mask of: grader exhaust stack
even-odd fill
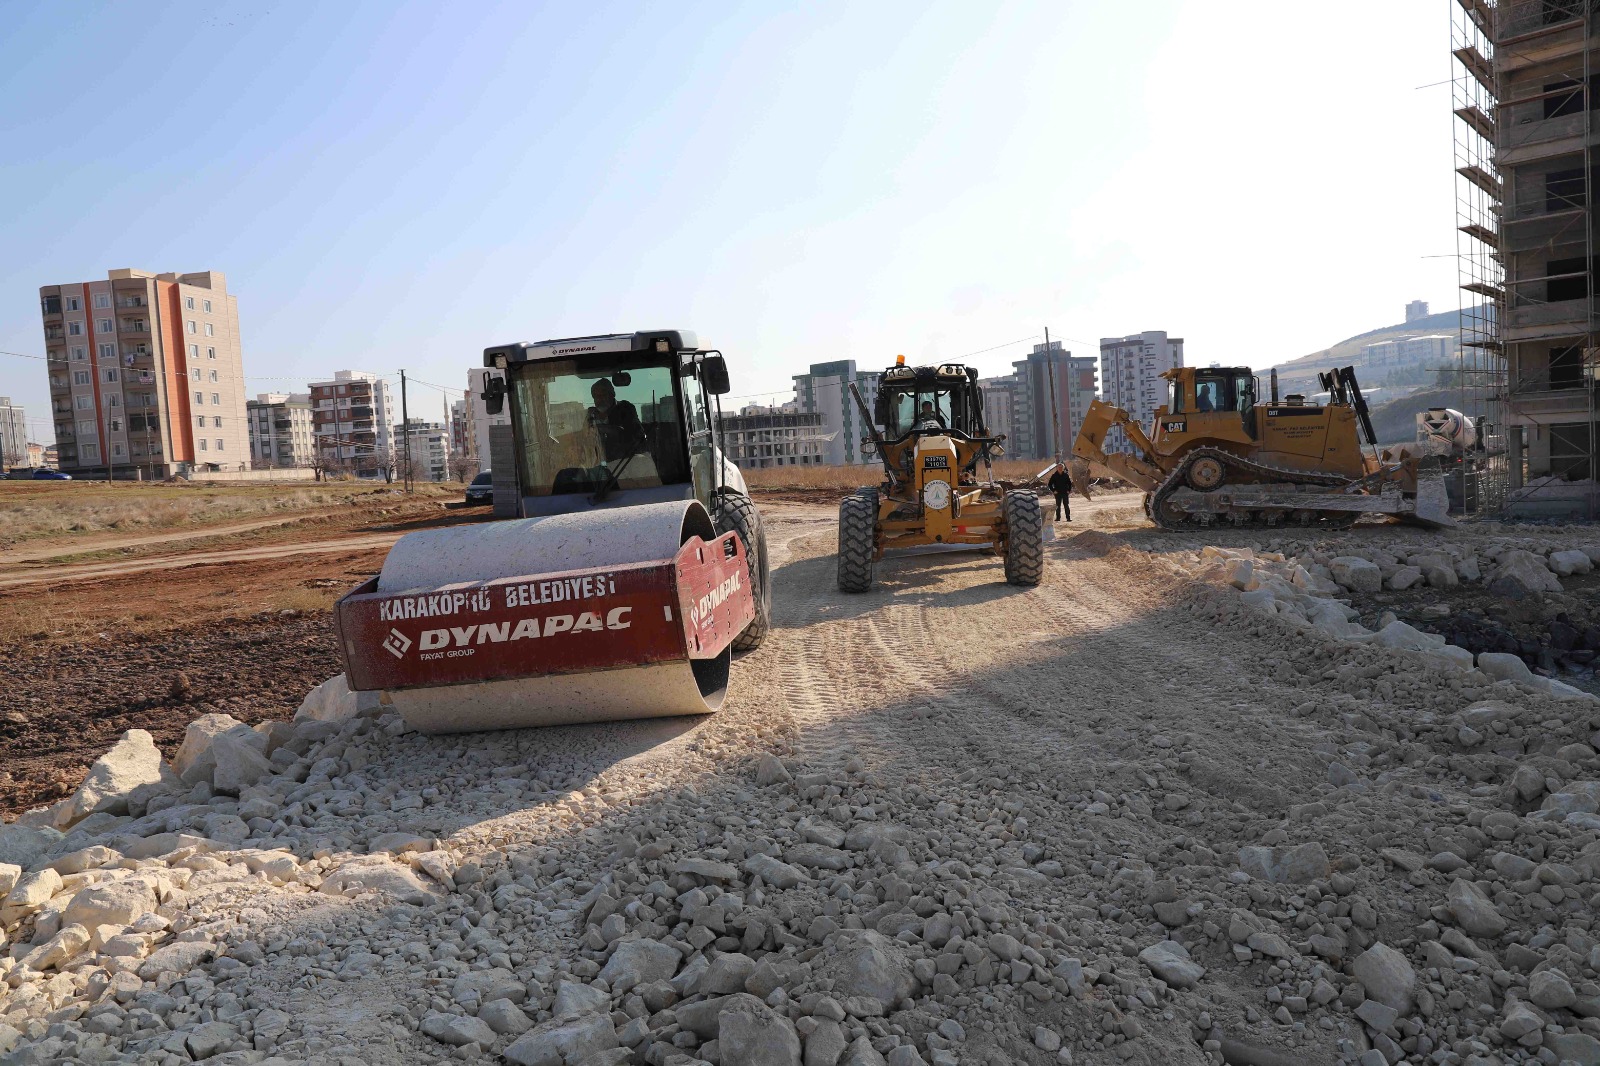
[[[699,350],[692,334],[660,331],[491,347],[485,362],[505,375],[484,392],[490,408],[509,401],[515,455],[509,469],[495,468],[496,484],[518,498],[519,519],[411,533],[393,546],[379,575],[338,601],[334,620],[351,689],[381,692],[414,729],[439,733],[710,713],[724,702],[734,651],[758,646],[767,632],[770,604],[764,531],[736,467],[722,461],[712,409],[729,387],[722,354]]]

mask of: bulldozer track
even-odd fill
[[[1151,496],[1145,512],[1161,528],[1176,531],[1185,531],[1205,528],[1211,524],[1181,512],[1176,516],[1163,505],[1174,493],[1186,487],[1186,474],[1191,465],[1202,458],[1214,458],[1231,470],[1238,471],[1264,483],[1289,486],[1312,485],[1337,489],[1352,484],[1352,480],[1339,475],[1295,470],[1251,461],[1218,448],[1202,447],[1191,450]],[[1233,528],[1272,528],[1283,523],[1270,523],[1261,518],[1258,509],[1228,507],[1210,512],[1216,518],[1227,518]],[[1308,508],[1317,518],[1317,526],[1330,529],[1345,528],[1353,524],[1359,516],[1356,512],[1336,511],[1318,511]],[[1281,508],[1266,508],[1277,512]]]

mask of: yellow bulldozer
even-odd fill
[[[1004,436],[991,435],[986,427],[976,369],[958,363],[911,368],[901,357],[880,375],[874,410],[869,412],[856,384],[849,385],[864,422],[874,434],[863,446],[875,450],[885,469],[881,485],[862,489],[840,503],[837,582],[841,592],[867,592],[873,584],[875,563],[887,550],[929,545],[967,545],[989,549],[1003,558],[1006,582],[1021,586],[1037,585],[1043,578],[1045,522],[1037,494],[994,479],[991,458],[1002,448]]]
[[[1368,408],[1351,366],[1318,375],[1328,401],[1321,405],[1298,393],[1279,398],[1275,370],[1268,401],[1258,402],[1258,380],[1249,368],[1176,368],[1161,375],[1169,382],[1168,403],[1157,409],[1148,432],[1123,409],[1095,400],[1082,423],[1072,453],[1145,491],[1145,512],[1157,526],[1174,531],[1212,526],[1255,527],[1295,526],[1344,528],[1364,514],[1382,514],[1431,529],[1452,526],[1444,480],[1436,462],[1378,451]],[[1123,436],[1107,451],[1107,442],[1117,430]]]

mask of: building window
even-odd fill
[[[71,356],[73,360],[81,361],[86,359],[87,347],[79,346],[74,346],[71,350]]]
[[[99,356],[102,361],[115,361],[115,346],[111,344],[102,344],[98,346]]]
[[[98,309],[110,308],[110,298],[108,294],[100,293],[95,295],[95,301],[94,306]]]
[[[103,370],[103,380],[109,383],[118,381],[118,370],[114,368],[107,368]]]
[[[112,446],[113,457],[122,457],[124,454],[124,446],[120,443],[113,443]]]
[[[78,396],[74,398],[75,400],[75,408],[79,410],[93,410],[93,398],[90,396]]]
[[[208,359],[213,360],[217,359],[216,350],[213,346],[206,349]]]
[[[1591,464],[1589,452],[1589,427],[1583,423],[1553,424],[1548,427],[1550,438],[1550,459],[1549,474],[1562,480],[1573,481],[1583,481],[1591,479]]]
[[[199,450],[207,450],[208,445],[206,439],[200,438],[198,441],[198,446]]]
[[[1551,213],[1586,206],[1586,194],[1584,169],[1580,168],[1551,171],[1545,175],[1545,210]]]
[[[221,451],[225,449],[224,439],[219,438],[215,440],[215,450]]]
[[[112,392],[108,398],[108,406],[115,408],[120,406],[119,394]]]
[[[197,331],[197,324],[195,320],[188,320],[186,326],[188,334],[195,334]]]
[[[201,415],[200,416],[196,416],[197,428],[205,429],[205,416]]]
[[[91,419],[77,421],[77,426],[78,432],[87,435],[95,434],[96,428],[96,422]]]
[[[212,302],[208,299],[203,301],[203,310],[207,313],[212,313]]]
[[[90,375],[88,371],[74,371],[73,376],[73,383],[76,385],[87,385],[91,383]]]
[[[195,307],[195,299],[191,296],[185,298],[185,308],[192,311]]]
[[[191,375],[194,381],[200,381],[202,376],[200,368],[193,368],[191,371]]]
[[[204,405],[204,397],[202,392],[195,392],[195,403],[198,405]]]
[[[66,311],[78,311],[82,308],[79,298],[75,297],[66,297],[64,302]]]
[[[220,398],[218,393],[211,393],[211,403],[214,405],[220,405]]]
[[[1549,354],[1549,385],[1552,390],[1579,388],[1582,384],[1582,349],[1578,346],[1551,347]]]
[[[214,336],[214,327],[212,323],[208,322],[204,324],[204,332],[207,337]]]
[[[217,370],[210,370],[210,382],[218,382],[219,379]]]
[[[110,333],[114,331],[114,324],[112,320],[108,318],[102,318],[97,321],[97,329],[103,333]]]
[[[222,420],[221,416],[213,416],[213,428],[222,428]]]
[[[67,324],[67,329],[68,335],[75,336],[81,336],[83,333],[83,323],[74,321]]]
[[[80,446],[83,460],[99,461],[99,447],[97,443],[85,443]]]
[[[114,418],[109,420],[108,428],[113,432],[118,432],[122,431],[123,425],[121,418]]]
[[[1581,256],[1577,258],[1547,261],[1546,276],[1552,279],[1546,282],[1547,290],[1546,298],[1549,303],[1585,299],[1590,287],[1585,261]]]

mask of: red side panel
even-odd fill
[[[682,622],[684,643],[691,659],[709,659],[719,655],[755,618],[755,606],[750,586],[746,554],[736,534],[729,532],[710,544],[695,537],[682,546],[674,561],[680,617]]]

